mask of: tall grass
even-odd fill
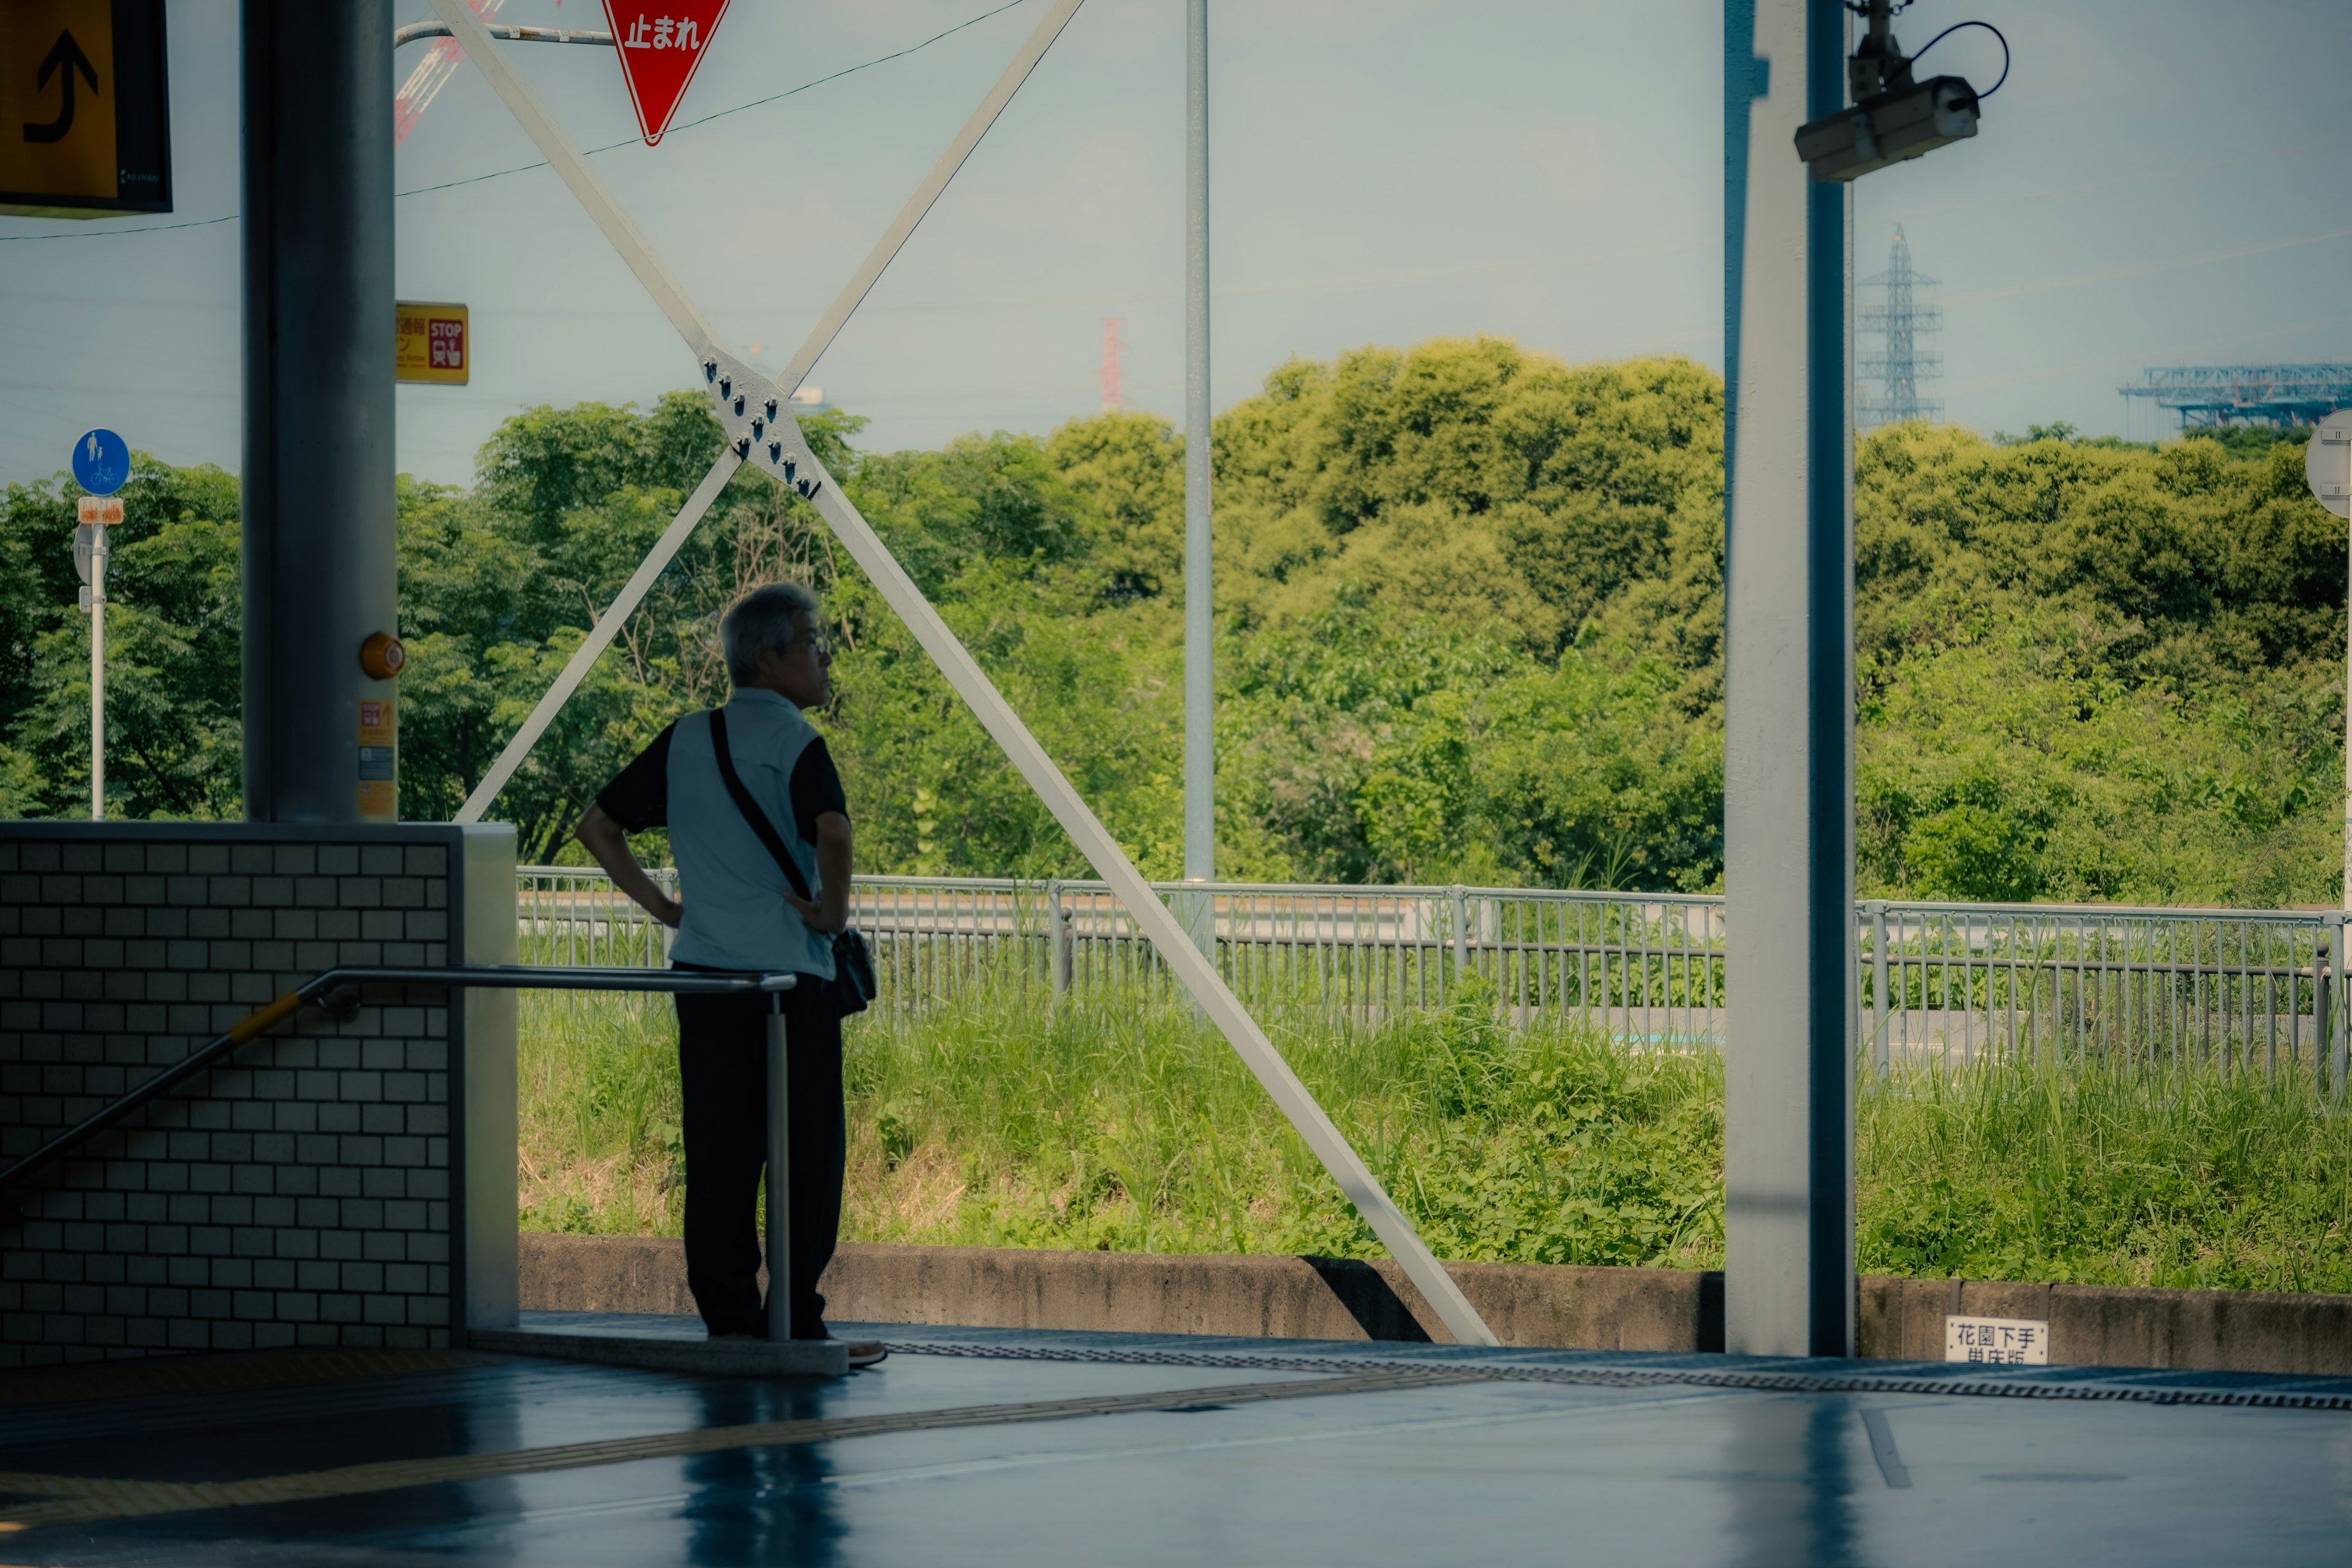
[[[1918,1068],[1865,1086],[1857,1102],[1858,1253],[1864,1269],[1905,1276],[2062,1280],[2161,1286],[2352,1292],[2352,1119],[2315,1088],[2307,1073],[2167,1069],[2098,1060],[2054,1065],[2028,1058],[1990,1062],[1954,1073]]]
[[[683,1155],[679,1134],[680,1095],[674,1017],[667,999],[614,993],[521,993],[519,1000],[519,1194],[520,1228],[536,1231],[677,1235],[682,1214]]]
[[[1181,1005],[1040,1007],[1033,994],[982,993],[919,1017],[864,1016],[847,1032],[850,1166],[845,1233],[852,1239],[1134,1250],[1378,1255],[1379,1246],[1229,1048]],[[1858,1260],[1865,1272],[2352,1292],[2352,1125],[2300,1079],[2139,1076],[2121,1067],[1983,1060],[1959,1069],[1921,1067],[1860,1080],[1857,1109]],[[1475,983],[1447,1008],[1364,1025],[1303,1017],[1274,1026],[1275,1041],[1442,1257],[1543,1262],[1718,1267],[1722,1257],[1722,1072],[1713,1054],[1633,1053],[1575,1026],[1507,1030]],[[532,1229],[676,1234],[686,1173],[677,1149],[674,1029],[666,1003],[583,995],[526,998],[523,1021],[523,1226]]]

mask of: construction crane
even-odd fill
[[[2352,363],[2322,363],[2159,367],[2144,370],[2142,381],[2117,388],[2125,399],[2147,399],[2179,415],[2182,428],[2211,428],[2241,424],[2289,427],[2315,425],[2335,410],[2352,406]]]

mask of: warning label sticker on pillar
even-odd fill
[[[728,0],[666,0],[651,5],[637,0],[605,0],[605,7],[625,81],[647,145],[656,145],[668,126],[727,7]]]
[[[401,301],[396,304],[395,378],[398,382],[467,385],[469,367],[469,309],[464,304]]]
[[[366,699],[358,702],[357,811],[363,817],[396,819],[397,810],[395,704],[392,700]]]

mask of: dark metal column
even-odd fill
[[[371,634],[395,631],[392,18],[385,0],[245,0],[242,7],[245,427],[243,475],[244,780],[248,821],[348,822],[389,816],[385,789],[362,808],[361,725],[373,719],[370,742],[387,740],[394,685],[363,673],[359,651]]]

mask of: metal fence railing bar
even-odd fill
[[[2126,1060],[2178,1068],[2200,1065],[2273,1071],[2296,1062],[2341,1083],[2343,915],[2333,911],[2249,911],[2087,907],[1929,905],[1872,901],[1862,906],[1858,931],[1864,1020],[1874,1059],[1966,1059],[1982,1052],[2032,1052]]]
[[[522,962],[545,964],[613,966],[660,966],[667,963],[669,931],[620,891],[600,868],[528,867],[518,870],[519,944]],[[678,887],[676,870],[665,868],[649,873],[666,892],[675,897]]]
[[[1855,907],[1856,1025],[1864,1058],[1881,1067],[2022,1053],[2170,1068],[2310,1072],[2332,1085],[2345,1081],[2343,912],[1864,901]],[[1478,994],[1519,1025],[1580,1020],[1637,1049],[1723,1047],[1727,1042],[1727,910],[1721,895],[1418,886],[1348,887],[1222,882],[1154,884],[1244,1000],[1263,1016],[1306,1013],[1371,1022]],[[1029,994],[1049,1008],[1068,1000],[1146,1004],[1176,1000],[1170,973],[1101,882],[873,876],[856,881],[852,918],[875,948],[881,1008],[914,1011],[984,994]],[[519,874],[519,919],[526,958],[551,963],[665,963],[669,935],[593,868],[523,868]]]

